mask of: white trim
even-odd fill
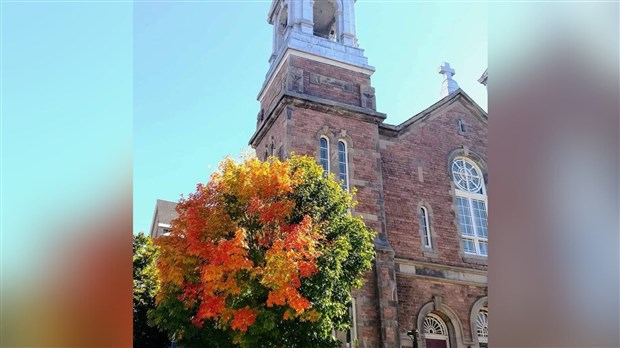
[[[423,328],[425,339],[428,335],[442,337],[448,337],[448,332],[447,327],[441,318],[433,313],[428,313],[423,322],[424,325]],[[435,331],[437,328],[439,332],[427,332],[427,329]],[[435,325],[426,325],[430,323],[437,324]]]
[[[261,103],[265,93],[270,87],[279,71],[282,67],[289,56],[293,55],[299,57],[308,59],[342,68],[371,76],[374,72],[374,70],[345,63],[324,57],[290,48],[286,48],[286,51],[283,56],[279,61],[275,69],[271,71],[266,82],[259,92],[257,99]]]
[[[331,163],[330,162],[330,145],[329,138],[324,135],[319,137],[319,160],[321,167],[322,165],[321,160],[322,162],[321,151],[323,147],[322,148],[321,140],[325,140],[327,147],[326,146],[327,158],[327,170],[326,170],[328,177],[331,172],[330,167]]]
[[[171,226],[170,224],[160,223],[158,223],[158,227],[170,228]]]
[[[479,168],[474,162],[470,160],[465,157],[461,156],[454,158],[451,164],[451,171],[453,180],[458,189],[469,193],[475,194],[479,194],[484,195],[486,192],[484,186],[484,179],[482,173]],[[461,170],[457,172],[453,169],[460,163],[462,162],[461,169],[465,171],[465,176]],[[476,190],[472,191],[469,187],[470,182],[476,184]],[[455,180],[457,176],[465,182],[465,187],[459,182]],[[468,165],[476,172],[474,176],[468,170],[467,165]],[[477,184],[473,179],[477,179]],[[476,192],[481,190],[481,193]]]
[[[345,182],[347,191],[349,190],[350,186],[349,166],[348,145],[345,139],[339,139],[338,142],[338,177],[339,181],[343,179],[340,178],[341,173],[340,170],[340,144],[342,143],[344,146],[344,154],[345,174],[344,172],[345,178]]]
[[[488,201],[486,193],[486,189],[484,181],[484,177],[480,168],[475,162],[464,156],[456,156],[450,165],[451,175],[455,188],[455,202],[460,238],[461,248],[464,254],[488,257],[488,222],[487,225],[487,237],[481,237],[477,234],[480,228],[477,223],[473,205],[474,200],[480,201],[484,204],[485,212],[488,220]],[[459,188],[454,179],[453,168],[454,163],[458,161],[463,161],[473,166],[476,171],[477,171],[481,181],[480,188],[480,193],[476,193],[464,190]],[[460,206],[458,202],[459,197],[466,200],[472,227],[474,235],[468,235],[463,233],[463,229],[461,225]],[[463,245],[463,240],[466,239],[472,241],[474,245],[475,252],[466,251]],[[487,245],[486,254],[482,254],[479,243],[484,241]]]
[[[351,297],[351,314],[352,318],[351,329],[351,342],[354,344],[357,340],[358,337],[357,332],[357,318],[356,301],[355,297]]]
[[[432,249],[432,241],[430,227],[430,221],[429,217],[428,210],[425,206],[421,205],[420,208],[423,212],[421,217],[425,218],[424,219],[424,225],[420,227],[422,228],[423,246],[426,248]],[[420,218],[420,223],[422,222]],[[428,245],[427,243],[428,240]]]
[[[309,59],[328,64],[338,67],[350,70],[356,72],[365,74],[370,76],[374,73],[373,69],[366,68],[355,65],[342,62],[314,54],[296,50],[292,48],[288,48],[289,52],[287,52],[283,58],[283,60],[290,55],[295,55],[300,57]]]
[[[446,342],[446,347],[448,348],[450,347],[449,336],[449,332],[445,323],[440,317],[433,313],[428,313],[423,321],[423,325],[422,329],[423,333],[423,337],[425,340],[429,339],[438,340],[442,340]],[[426,328],[427,320],[432,321],[439,325],[440,333],[427,333]]]
[[[478,342],[483,343],[488,343],[488,310],[485,306],[482,309],[478,311],[478,315],[476,317],[476,333],[478,338]],[[481,328],[483,331],[483,335],[481,335],[479,331]],[[484,331],[486,328],[486,336],[484,336]]]

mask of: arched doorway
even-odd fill
[[[423,322],[423,337],[425,342],[426,348],[449,348],[449,336],[447,326],[441,318],[435,314],[429,312],[426,316]]]

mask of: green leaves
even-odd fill
[[[140,232],[138,235],[134,235],[133,244],[133,333],[134,347],[167,347],[169,343],[167,336],[164,332],[150,324],[148,318],[148,313],[155,308],[155,297],[158,290],[155,261],[156,255],[156,250],[149,237]]]
[[[283,162],[273,157],[266,162],[250,159],[237,163],[227,158],[206,185],[198,185],[197,191],[181,201],[177,208],[180,217],[173,222],[171,236],[159,238],[155,243],[160,247],[158,267],[160,283],[157,308],[151,313],[151,321],[185,346],[302,348],[307,347],[339,347],[332,331],[345,329],[350,325],[348,311],[352,288],[360,286],[365,273],[370,270],[374,256],[373,240],[375,233],[367,229],[360,217],[351,217],[350,212],[355,203],[352,194],[344,190],[332,177],[326,178],[313,158],[294,155]]]

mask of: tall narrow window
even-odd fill
[[[488,256],[488,235],[487,212],[487,199],[484,184],[484,180],[478,167],[471,160],[461,157],[455,159],[452,165],[452,172],[453,180],[455,184],[456,204],[458,211],[459,222],[461,233],[463,249],[465,253]]]
[[[356,305],[355,298],[352,298],[352,301],[349,307],[350,324],[351,326],[346,333],[346,347],[354,347],[355,342],[357,339],[357,330],[356,309]]]
[[[349,348],[357,347],[354,345],[357,340],[357,334],[356,305],[355,298],[352,298],[348,308],[348,312],[350,327],[345,331],[333,331],[334,337],[340,342],[342,347]]]
[[[425,248],[432,248],[430,230],[430,225],[428,211],[425,207],[420,207],[419,215],[420,223],[420,227],[422,231],[423,239],[423,243]]]
[[[320,163],[323,169],[323,175],[326,176],[329,174],[329,143],[327,138],[321,136],[320,141]]]
[[[348,160],[347,147],[345,141],[339,141],[338,147],[339,145],[338,154],[339,164],[338,169],[339,179],[342,183],[342,188],[348,190],[349,186],[348,173]]]
[[[464,134],[466,131],[465,125],[463,120],[461,119],[459,119],[457,123],[458,123],[458,133],[460,134]]]

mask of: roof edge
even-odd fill
[[[450,104],[462,98],[469,104],[473,106],[478,116],[482,116],[485,122],[488,120],[488,113],[477,104],[466,92],[459,88],[457,91],[439,100],[427,108],[421,111],[398,125],[395,125],[384,123],[379,124],[379,128],[388,132],[400,133],[404,130],[411,126],[446,104]]]

